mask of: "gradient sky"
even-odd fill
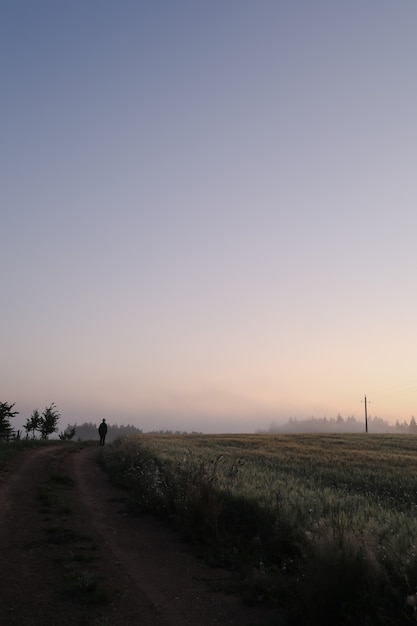
[[[417,71],[417,2],[385,0],[209,0],[3,0],[0,4],[1,130],[1,333],[0,400],[16,403],[22,421],[54,400],[62,415],[61,426],[106,418],[112,423],[132,423],[144,429],[166,428],[221,432],[250,432],[290,418],[362,416],[364,394],[370,399],[369,413],[393,422],[417,415]]]

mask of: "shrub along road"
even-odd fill
[[[221,586],[230,574],[222,570],[214,570],[199,562],[177,535],[157,520],[149,516],[131,517],[126,512],[124,493],[112,486],[98,464],[99,447],[92,446],[80,449],[75,443],[42,446],[22,452],[10,463],[0,480],[0,625],[5,626],[54,626],[69,624],[99,626],[184,626],[189,624],[205,626],[217,625],[256,626],[271,623],[271,616],[261,609],[243,607],[236,598],[210,590]]]

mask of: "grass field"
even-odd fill
[[[214,564],[226,566],[234,572],[233,584],[248,602],[262,602],[277,605],[277,624],[416,624],[417,560],[417,437],[401,435],[179,435],[140,435],[123,439],[103,449],[103,462],[115,479],[129,489],[133,506],[138,510],[151,512],[168,517],[191,539],[198,544],[203,555]]]

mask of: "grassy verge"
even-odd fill
[[[142,435],[123,439],[103,449],[103,461],[113,478],[129,490],[133,508],[167,517],[179,526],[188,538],[195,541],[210,562],[233,569],[230,586],[237,586],[247,602],[276,603],[289,624],[416,624],[417,561],[415,551],[417,536],[417,438],[401,436],[157,436]]]
[[[40,442],[39,440],[26,439],[24,440],[14,440],[8,441],[0,440],[0,470],[3,470],[14,456],[20,452],[24,450],[32,448],[39,445],[45,445],[44,442]]]

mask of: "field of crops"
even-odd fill
[[[401,435],[209,435],[140,435],[121,440],[104,450],[104,462],[115,477],[129,487],[135,508],[164,515],[177,522],[191,537],[208,546],[208,553],[227,566],[240,572],[241,586],[253,601],[277,602],[284,610],[289,623],[316,623],[331,619],[338,624],[362,623],[369,624],[414,623],[417,585],[417,437]]]

